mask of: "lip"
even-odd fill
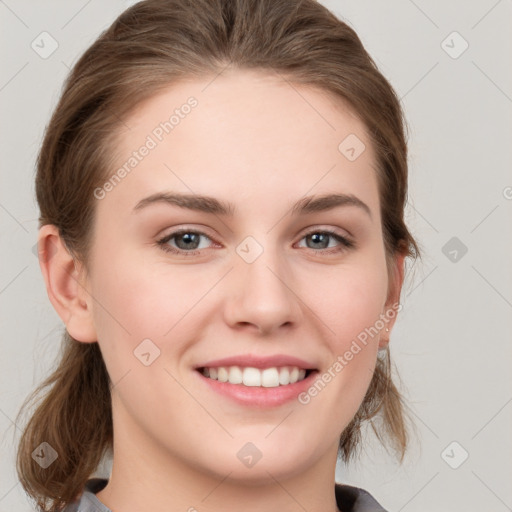
[[[231,384],[227,382],[222,382],[206,377],[198,370],[193,372],[212,390],[224,397],[226,397],[240,405],[263,409],[280,406],[297,398],[299,394],[303,392],[311,386],[314,382],[319,373],[317,370],[312,371],[301,381],[291,384],[275,387],[267,387],[246,386],[242,384]]]
[[[227,367],[231,366],[250,367],[261,369],[286,366],[297,366],[299,369],[312,370],[316,369],[315,365],[297,357],[281,354],[263,357],[250,354],[243,354],[245,355],[234,356],[205,362],[195,366],[194,369],[217,367]]]

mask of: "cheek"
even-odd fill
[[[364,264],[360,261],[356,264],[333,270],[332,275],[323,277],[319,274],[303,282],[303,289],[307,289],[307,297],[316,317],[323,320],[318,324],[329,347],[330,359],[325,362],[325,369],[319,376],[319,382],[304,398],[304,404],[309,400],[327,414],[329,410],[339,415],[339,421],[334,425],[344,425],[356,412],[363,400],[373,375],[377,356],[379,337],[385,325],[382,321],[383,307],[385,303],[388,282],[385,264],[383,260],[372,258],[372,263]],[[315,397],[321,394],[322,398],[318,401]]]
[[[177,425],[181,422],[167,410],[162,410],[162,404],[173,404],[173,409],[188,410],[191,406],[189,397],[171,375],[178,376],[174,370],[195,338],[190,322],[194,323],[193,307],[207,291],[206,283],[189,283],[191,272],[166,272],[151,270],[151,266],[125,258],[120,258],[103,267],[98,265],[93,284],[97,299],[95,303],[94,320],[96,324],[98,340],[110,379],[115,385],[115,400],[122,400],[122,409],[127,409],[133,417],[142,418],[159,417],[158,422],[164,425]]]
[[[108,261],[98,261],[94,268],[94,277],[91,284],[94,296],[94,319],[98,340],[107,364],[114,374],[121,374],[135,363],[134,354],[143,340],[150,339],[160,351],[163,356],[166,351],[167,356],[157,360],[159,364],[177,362],[199,335],[196,331],[210,320],[210,308],[214,294],[208,294],[218,279],[225,271],[212,267],[205,267],[199,271],[197,265],[170,265],[154,257],[149,262],[120,251],[118,255],[112,254]]]
[[[315,298],[317,304],[323,304],[325,324],[323,331],[328,348],[329,357],[314,383],[298,400],[310,410],[311,417],[322,418],[330,418],[330,434],[334,437],[339,436],[341,432],[355,415],[364,399],[374,372],[378,351],[379,331],[374,329],[382,310],[384,294],[378,292],[374,286],[375,282],[369,274],[363,274],[356,280],[357,275],[351,274],[355,281],[346,280],[342,286],[331,284],[324,294]]]
[[[328,272],[324,267],[313,270],[309,269],[306,277],[305,273],[298,286],[300,297],[322,322],[324,331],[328,333],[335,352],[344,351],[353,339],[376,323],[382,313],[385,302],[388,282],[385,262],[377,258],[372,258],[372,262],[363,263],[362,258],[356,262],[342,266],[332,267]]]

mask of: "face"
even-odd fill
[[[96,216],[86,286],[91,295],[92,322],[111,379],[116,442],[128,442],[134,458],[181,464],[214,475],[256,481],[271,474],[279,478],[335,459],[339,436],[355,414],[370,383],[383,330],[379,321],[390,308],[374,154],[363,124],[342,101],[317,90],[287,83],[277,76],[239,70],[224,76],[176,84],[140,105],[127,120],[117,146],[118,165],[106,180],[126,163],[125,170],[96,193]],[[380,332],[372,336],[362,334],[377,323]]]

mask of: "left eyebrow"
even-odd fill
[[[201,212],[232,217],[236,209],[234,204],[228,202],[224,202],[212,197],[199,195],[172,193],[155,193],[139,201],[133,210],[136,211],[142,209],[152,204],[159,203],[164,203]],[[295,216],[316,212],[330,210],[342,206],[354,206],[364,210],[372,219],[372,214],[370,209],[367,204],[357,197],[351,194],[327,194],[319,196],[309,196],[302,198],[293,205],[291,214]]]
[[[325,194],[327,195],[316,196],[308,196],[301,199],[292,207],[292,215],[297,215],[329,210],[342,206],[355,206],[365,211],[372,219],[372,214],[370,209],[367,204],[357,197],[351,194]]]

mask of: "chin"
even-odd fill
[[[257,486],[275,484],[276,480],[281,481],[298,475],[314,464],[314,455],[304,451],[304,446],[295,446],[288,443],[284,452],[282,442],[274,443],[261,437],[261,441],[237,443],[237,449],[227,448],[217,455],[213,455],[214,459],[209,461],[211,470],[223,478],[229,474],[229,480],[245,486]],[[233,452],[233,456],[225,456]]]

